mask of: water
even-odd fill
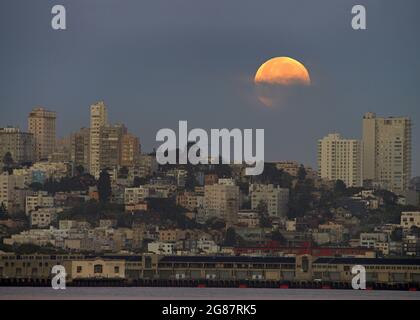
[[[53,290],[52,288],[12,287],[0,287],[0,300],[101,300],[420,300],[420,292],[396,291],[367,291],[345,290],[324,290],[302,289],[264,289],[212,288],[97,288],[68,288],[65,290]]]

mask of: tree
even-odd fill
[[[82,165],[78,165],[77,167],[76,165],[75,172],[77,176],[79,176],[83,175],[85,173],[85,169]]]
[[[267,205],[264,201],[260,201],[256,208],[256,210],[258,213],[260,222],[260,226],[263,228],[270,228],[271,226],[271,222],[269,218]]]
[[[339,195],[343,195],[346,192],[347,188],[346,184],[341,180],[337,180],[334,187],[334,192]]]
[[[43,190],[43,184],[42,184],[38,182],[33,182],[35,183],[31,183],[29,186],[29,188],[33,191],[37,192]]]
[[[111,181],[109,173],[105,170],[102,170],[98,181],[98,188],[99,198],[102,203],[109,203],[112,194]]]
[[[307,213],[313,209],[313,203],[314,199],[313,199],[314,183],[312,179],[308,179],[304,180],[298,180],[295,186],[295,188],[291,189],[290,195],[289,208],[289,218],[303,217]]]
[[[393,241],[402,241],[403,237],[403,232],[402,228],[395,228],[392,232],[390,236],[390,239]]]
[[[7,215],[7,210],[3,202],[2,202],[0,206],[0,217]]]
[[[185,182],[185,189],[188,191],[194,191],[195,188],[197,184],[197,181],[195,175],[194,169],[192,165],[188,165],[187,168],[187,174]]]
[[[225,228],[226,227],[226,223],[222,220],[215,217],[211,217],[206,223],[209,229],[212,230],[221,230]]]
[[[232,247],[237,245],[237,243],[236,232],[234,228],[231,227],[227,229],[226,233],[225,242],[225,246],[229,246]]]
[[[139,186],[144,185],[148,183],[148,179],[146,178],[141,178],[137,176],[135,177],[134,178],[133,183],[133,187],[136,188],[141,187]]]
[[[375,192],[375,195],[381,196],[383,198],[385,205],[390,206],[392,206],[396,204],[398,199],[397,195],[387,190],[379,190]]]
[[[301,164],[298,170],[297,176],[299,181],[304,181],[306,179],[307,173],[305,167],[302,165]]]
[[[8,152],[4,155],[3,159],[3,163],[4,165],[3,170],[4,172],[8,171],[11,175],[12,172],[11,172],[14,162],[14,161],[10,152]]]
[[[5,166],[12,166],[14,163],[14,161],[10,152],[8,152],[4,155],[3,160],[3,162]]]
[[[272,240],[277,242],[281,245],[283,245],[287,243],[287,241],[284,236],[280,233],[281,232],[277,230],[273,232],[272,231],[271,238]]]
[[[417,237],[418,239],[420,236],[420,228],[416,226],[412,226],[410,229],[411,234]]]
[[[283,170],[281,170],[277,169],[276,165],[272,163],[265,163],[264,168],[264,172],[260,175],[256,177],[255,176],[255,181],[259,183],[266,184],[271,184],[282,187],[283,188],[290,188],[293,179],[292,178],[288,173]]]

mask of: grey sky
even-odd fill
[[[58,113],[58,132],[60,137],[89,124],[89,105],[98,100],[105,100],[112,122],[123,122],[141,138],[144,149],[151,150],[155,145],[155,133],[163,127],[177,128],[178,120],[188,120],[190,127],[217,128],[265,128],[266,160],[295,160],[315,166],[317,140],[330,132],[339,132],[346,137],[361,138],[361,119],[364,112],[371,111],[384,116],[410,115],[414,123],[413,138],[413,174],[420,174],[419,130],[420,107],[420,46],[418,38],[420,5],[419,0],[228,0],[148,0],[65,0],[45,1],[1,0],[0,8],[0,126],[17,125],[26,129],[26,116],[33,106],[42,105]],[[295,103],[276,109],[269,109],[258,104],[252,79],[259,65],[273,56],[290,56],[306,64],[314,85]],[[368,31],[351,30],[351,7],[356,4],[365,4],[368,12]],[[66,5],[68,30],[61,32],[51,29],[51,7],[56,4]]]

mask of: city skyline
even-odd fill
[[[332,180],[341,179],[349,186],[362,186],[365,180],[378,181],[386,181],[386,175],[382,178],[378,177],[374,178],[366,165],[367,161],[361,159],[367,156],[368,152],[372,147],[365,148],[370,144],[375,145],[375,142],[368,141],[364,143],[364,139],[371,139],[365,134],[373,135],[364,127],[361,139],[342,137],[341,133],[337,131],[331,131],[322,138],[316,139],[317,148],[315,165],[309,164],[309,166],[316,169],[320,177]],[[99,101],[94,103],[90,107],[90,127],[83,127],[73,131],[68,135],[64,137],[57,137],[56,142],[59,142],[61,139],[68,140],[70,149],[68,157],[77,164],[82,164],[74,159],[76,150],[74,145],[78,140],[84,131],[90,132],[89,136],[88,155],[88,162],[84,165],[94,176],[98,177],[100,169],[99,149],[100,139],[103,129],[112,132],[116,130],[121,131],[121,135],[118,141],[122,141],[123,137],[132,142],[133,138],[136,144],[138,141],[137,152],[140,152],[140,144],[141,138],[128,132],[128,129],[124,123],[113,123],[112,119],[108,119],[108,109],[105,101]],[[408,139],[408,148],[403,157],[404,161],[404,187],[396,189],[404,190],[407,189],[410,183],[410,179],[418,176],[412,170],[412,148],[411,119],[408,117],[379,117],[376,119],[384,123],[396,121],[397,126],[401,119],[410,123],[408,136],[404,136],[402,140]],[[348,156],[352,156],[351,151],[353,147],[346,147],[338,152],[351,152],[343,157],[332,158],[327,160],[327,157],[331,157],[330,151],[334,150],[329,146],[324,146],[325,142],[329,140],[334,141],[341,141],[341,143],[356,143],[358,146],[358,159],[354,164]],[[390,130],[385,137],[380,138],[377,143],[379,143],[385,138],[386,143],[393,143],[394,138],[400,139],[398,132],[395,136]],[[330,167],[334,165],[334,161],[343,161],[347,162],[351,169],[337,167],[337,171],[332,171]],[[29,120],[34,112],[40,110],[45,113],[52,113],[56,117],[56,112],[37,106],[29,114]],[[265,162],[288,161],[296,161],[308,166],[308,164],[297,159],[289,159],[265,159]],[[378,115],[368,112],[363,115],[362,120],[365,126],[366,117],[375,119]],[[26,131],[14,126],[3,127],[3,130],[18,130],[22,133],[27,135]],[[108,152],[101,152],[101,164],[104,160],[105,154],[113,154]],[[122,157],[131,157],[126,152],[124,156],[120,150],[118,153]],[[390,161],[386,170],[391,170],[393,165]],[[148,150],[142,154],[147,154],[152,151]],[[93,157],[97,152],[97,160]],[[386,159],[386,155],[382,155],[383,159]],[[35,150],[37,150],[37,145],[35,142]],[[387,146],[380,147],[387,149]],[[130,146],[132,152],[133,145]],[[390,181],[394,182],[393,177]],[[27,126],[30,127],[30,121]],[[410,165],[406,168],[407,163]],[[34,138],[34,142],[38,139]],[[374,167],[378,167],[375,163]]]
[[[17,125],[26,131],[25,120],[21,115],[26,114],[37,104],[57,112],[58,135],[62,137],[89,125],[89,106],[102,98],[108,105],[112,122],[124,122],[141,140],[145,151],[151,151],[156,145],[153,137],[160,128],[175,128],[179,120],[187,120],[193,127],[210,128],[264,128],[266,132],[266,160],[295,160],[316,167],[316,141],[329,133],[338,132],[347,138],[362,139],[362,115],[369,110],[381,116],[409,116],[413,123],[413,177],[420,174],[418,139],[419,95],[417,88],[420,70],[417,59],[420,49],[412,31],[419,23],[415,16],[418,2],[410,1],[399,7],[391,1],[364,1],[368,10],[368,30],[361,32],[352,31],[350,24],[352,2],[337,3],[325,0],[315,4],[309,1],[266,1],[263,5],[246,2],[241,13],[236,12],[236,3],[219,5],[207,3],[200,6],[188,1],[182,9],[164,0],[147,5],[127,0],[117,7],[111,2],[104,1],[96,10],[97,2],[84,3],[75,1],[68,3],[68,31],[56,33],[50,27],[50,1],[39,5],[7,1],[1,3],[1,20],[6,25],[14,25],[19,41],[5,32],[1,33],[2,48],[0,84],[4,90],[1,99],[3,115],[0,126]],[[310,71],[312,86],[283,108],[265,108],[259,103],[253,79],[256,71],[263,62],[275,56],[291,56],[302,62]],[[308,8],[307,13],[298,13],[303,4]],[[158,19],[151,19],[156,13],[160,14]]]
[[[260,315],[260,307],[251,300],[348,299],[420,299],[420,81],[419,0],[368,0],[203,0],[61,0],[2,0],[0,8],[0,299],[123,299],[168,300],[169,306],[158,305],[160,316]],[[187,303],[196,300],[213,300],[205,307],[187,307]],[[230,298],[252,304],[226,305],[215,300]],[[172,303],[184,299],[186,306]]]

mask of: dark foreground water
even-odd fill
[[[381,299],[392,300],[420,300],[420,292],[396,291],[371,291],[337,290],[287,289],[264,289],[212,288],[68,288],[64,290],[54,290],[50,288],[34,288],[0,287],[0,300],[62,300],[66,299],[71,300],[170,300],[377,300]]]

